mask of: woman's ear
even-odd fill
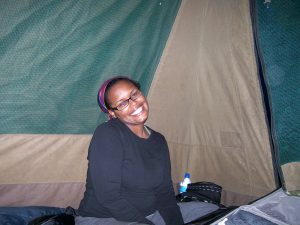
[[[116,117],[115,113],[111,110],[108,110],[109,116],[112,118],[116,118]]]

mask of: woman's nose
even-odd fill
[[[134,99],[129,99],[129,105],[134,108],[137,108],[135,107],[139,104],[139,100],[138,99],[132,100]]]
[[[132,104],[130,105],[134,104],[134,106],[137,102],[137,100],[134,100],[130,98],[129,100],[129,104]]]

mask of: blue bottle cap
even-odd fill
[[[186,178],[190,178],[190,174],[189,173],[185,173],[184,177]]]

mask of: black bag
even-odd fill
[[[78,215],[77,214],[76,210],[69,206],[69,207],[66,208],[64,213],[47,215],[43,215],[39,217],[35,218],[28,223],[28,225],[73,225],[75,224],[75,220],[74,217]]]
[[[75,224],[74,217],[71,215],[66,214],[64,213],[60,213],[62,214],[54,215],[47,215],[41,216],[29,222],[29,225],[73,225]]]
[[[188,184],[188,186],[186,192],[181,193],[176,196],[177,200],[180,202],[198,201],[211,203],[220,205],[221,197],[222,187],[214,183],[210,182],[197,182],[195,183]]]

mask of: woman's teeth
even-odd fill
[[[131,114],[133,116],[134,116],[140,113],[141,111],[142,113],[142,106],[140,107]]]

